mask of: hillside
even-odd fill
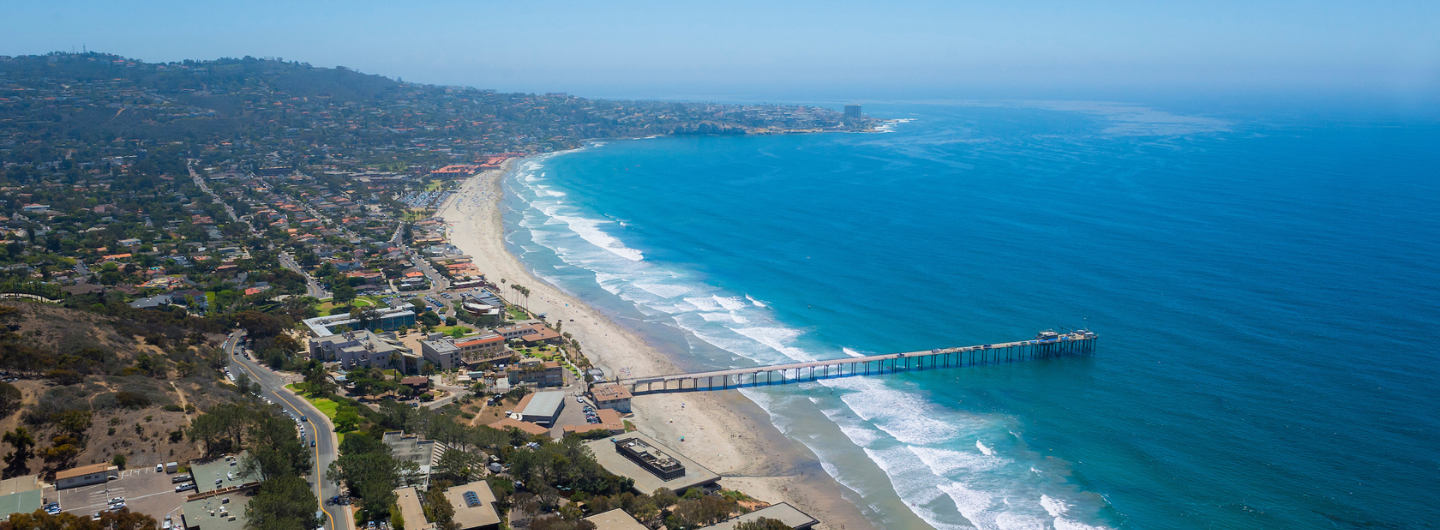
[[[233,401],[238,395],[233,385],[223,384],[216,367],[224,365],[226,356],[215,348],[220,337],[163,325],[95,314],[42,303],[11,300],[0,306],[0,316],[9,324],[0,337],[0,363],[9,382],[0,387],[4,400],[0,427],[8,448],[4,477],[35,473],[49,474],[72,466],[112,461],[116,455],[124,455],[129,466],[144,466],[199,457],[200,448],[183,433],[195,415],[214,404]],[[24,447],[21,429],[26,432],[34,447]]]
[[[536,153],[579,147],[588,139],[649,136],[660,134],[739,134],[793,130],[864,130],[874,124],[867,120],[848,120],[832,109],[796,106],[594,100],[562,94],[521,94],[471,88],[414,84],[339,68],[318,68],[305,63],[253,58],[151,63],[101,53],[57,53],[41,56],[0,57],[0,149],[24,150],[28,142],[41,142],[43,147],[86,150],[98,145],[145,145],[180,144],[298,150],[304,159],[329,157],[334,150],[383,150],[391,153],[374,160],[391,160],[423,153],[432,164],[481,161],[487,155],[509,152]]]

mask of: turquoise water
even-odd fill
[[[1087,327],[1101,334],[1096,356],[850,379],[746,391],[786,434],[812,448],[858,507],[881,528],[1431,528],[1440,525],[1435,474],[1440,468],[1440,389],[1435,342],[1425,334],[1440,318],[1440,178],[1440,123],[1377,119],[1313,120],[1251,112],[1188,114],[1097,103],[870,105],[873,116],[910,119],[888,133],[643,139],[611,142],[531,162],[506,179],[508,240],[521,259],[547,280],[585,299],[656,342],[686,368],[726,367],[1027,339],[1042,329]]]

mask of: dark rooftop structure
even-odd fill
[[[663,480],[671,480],[685,475],[685,468],[677,459],[657,449],[646,442],[637,438],[632,438],[623,440],[615,440],[616,451]]]

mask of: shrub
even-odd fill
[[[141,393],[126,391],[121,391],[116,393],[115,398],[118,405],[125,408],[140,409],[149,407],[152,403],[149,397]]]

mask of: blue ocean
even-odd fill
[[[1440,122],[1398,117],[1067,102],[931,102],[866,105],[867,114],[895,119],[883,133],[659,138],[612,141],[531,160],[506,178],[506,221],[510,247],[537,274],[641,333],[689,369],[734,367],[1029,339],[1041,330],[1089,328],[1099,334],[1097,354],[744,390],[786,435],[810,448],[865,515],[881,528],[1083,529],[1088,528],[1434,528],[1440,525],[1440,354],[1430,333],[1440,314]]]

